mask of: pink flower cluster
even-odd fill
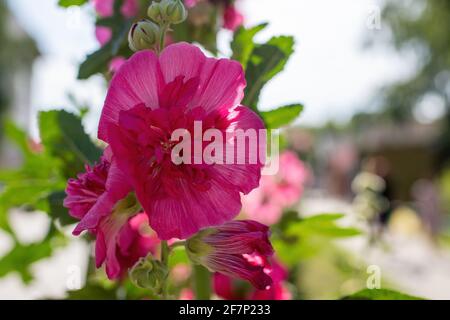
[[[98,16],[102,18],[112,17],[114,13],[114,4],[115,0],[92,0],[93,5]],[[132,18],[138,14],[139,5],[137,0],[124,0],[120,11],[123,16],[127,18]],[[112,32],[110,28],[102,26],[97,26],[95,32],[96,37],[99,42],[102,46],[109,42],[112,36]]]
[[[160,240],[187,239],[205,227],[218,226],[210,229],[216,233],[202,240],[206,246],[215,249],[206,256],[205,261],[211,270],[247,279],[260,289],[270,286],[272,280],[263,270],[269,265],[260,263],[274,252],[268,239],[268,228],[256,222],[244,221],[229,222],[241,211],[241,194],[248,194],[259,185],[262,166],[261,162],[236,164],[175,164],[171,159],[171,150],[174,145],[170,134],[175,130],[181,128],[191,132],[195,121],[202,121],[204,131],[213,127],[228,137],[226,143],[234,147],[237,143],[236,130],[264,129],[263,121],[250,109],[240,104],[246,83],[243,69],[239,63],[228,59],[208,58],[196,47],[185,42],[168,46],[158,57],[153,51],[146,50],[136,53],[116,72],[110,84],[100,120],[98,138],[109,144],[96,166],[87,166],[85,172],[70,180],[66,190],[67,196],[64,203],[72,216],[80,220],[73,233],[77,235],[86,230],[96,236],[96,263],[98,268],[105,262],[108,277],[112,279],[119,277],[140,258],[155,250]],[[157,237],[147,231],[151,228],[156,232]]]
[[[304,186],[310,176],[309,171],[303,162],[299,160],[295,153],[289,151],[285,151],[280,155],[279,162],[279,172],[275,175],[268,175],[261,177],[260,186],[249,194],[243,197],[243,210],[246,216],[252,219],[268,225],[276,224],[283,214],[283,210],[295,204],[303,194]]]
[[[107,18],[113,16],[114,12],[114,4],[115,0],[91,0],[97,14],[101,18]],[[124,0],[122,6],[120,10],[121,14],[126,18],[133,18],[138,14],[139,6],[138,0]],[[101,46],[105,45],[111,40],[112,36],[112,31],[109,27],[101,26],[96,26],[95,31],[95,35],[97,40]],[[122,66],[126,59],[120,56],[117,56],[112,59],[109,65],[109,70],[114,73]]]

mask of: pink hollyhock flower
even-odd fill
[[[269,266],[267,258],[273,254],[273,249],[269,241],[269,232],[268,227],[255,221],[246,220],[244,221],[231,221],[217,227],[204,229],[193,237],[187,240],[186,246],[187,252],[191,260],[206,267],[213,272],[218,272],[231,277],[241,278],[247,280],[258,289],[262,290],[267,288],[272,284],[272,280],[268,274]]]
[[[224,28],[229,30],[234,31],[243,24],[244,20],[244,18],[242,14],[238,11],[234,5],[228,5],[225,9],[223,18],[224,22]]]
[[[272,266],[267,272],[273,282],[269,289],[261,290],[257,290],[248,286],[246,283],[239,280],[233,279],[225,275],[219,273],[215,273],[213,279],[213,284],[214,292],[221,298],[227,300],[288,300],[292,299],[292,295],[287,288],[284,282],[287,278],[287,270],[279,263],[273,260]]]
[[[261,178],[260,187],[254,190],[248,195],[243,197],[243,210],[248,217],[259,222],[270,225],[278,222],[282,215],[284,208],[294,205],[300,198],[303,192],[304,186],[310,175],[308,170],[303,162],[299,160],[295,153],[289,151],[285,151],[280,155],[279,162],[279,171],[276,175],[270,176],[264,176]]]
[[[127,173],[127,177],[150,220],[150,224],[160,238],[165,240],[173,238],[184,239],[206,226],[217,225],[233,219],[241,209],[240,193],[246,194],[258,186],[264,160],[259,157],[254,165],[249,161],[251,155],[246,153],[242,164],[203,163],[199,164],[176,164],[171,160],[172,147],[178,143],[171,140],[171,135],[174,130],[182,128],[193,135],[194,121],[202,121],[202,132],[212,127],[228,138],[224,143],[237,149],[237,130],[253,129],[257,131],[264,128],[262,120],[250,109],[240,105],[246,83],[241,64],[233,60],[208,58],[195,46],[185,43],[178,43],[167,47],[159,56],[149,50],[137,52],[121,67],[112,79],[100,120],[98,137],[109,144],[122,171]],[[265,140],[257,138],[251,142],[265,152]],[[235,153],[234,163],[243,154]]]
[[[135,201],[128,195],[131,190],[122,173],[117,167],[115,162],[111,162],[111,157],[107,149],[99,163],[92,167],[86,166],[86,172],[78,175],[77,179],[70,179],[66,191],[67,196],[64,201],[64,206],[68,208],[71,216],[81,220],[72,233],[78,236],[83,230],[87,230],[96,235],[96,264],[99,268],[105,261],[107,274],[110,279],[119,278],[126,269],[135,263],[139,257],[144,256],[155,247],[157,238],[142,234],[141,226],[149,221],[145,213],[134,216],[137,210]]]
[[[110,28],[102,26],[97,26],[95,29],[95,35],[97,40],[101,46],[103,46],[108,43],[111,39],[112,36],[112,32]]]
[[[95,10],[100,17],[111,17],[114,13],[114,4],[115,0],[92,0]],[[139,5],[137,0],[124,0],[121,9],[121,14],[127,18],[131,18],[137,15],[139,9]]]

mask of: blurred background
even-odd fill
[[[295,206],[303,218],[325,213],[341,213],[345,215],[338,223],[344,227],[357,225],[365,234],[320,245],[297,262],[295,270],[301,274],[293,284],[298,299],[334,299],[365,287],[371,266],[379,267],[383,284],[426,298],[450,300],[450,32],[450,3],[445,0],[350,1],[316,0],[241,0],[236,4],[244,16],[246,27],[268,21],[269,26],[256,36],[261,42],[276,34],[292,34],[296,40],[295,51],[284,71],[265,87],[260,100],[261,110],[268,110],[277,105],[300,101],[305,107],[303,114],[285,132],[283,143],[304,162],[309,172],[301,199]],[[92,6],[60,8],[55,0],[0,0],[0,170],[19,167],[24,157],[5,135],[5,119],[9,119],[28,134],[30,143],[39,149],[38,111],[63,108],[69,111],[90,110],[82,120],[86,130],[94,137],[107,85],[105,78],[97,74],[86,80],[77,80],[78,67],[87,55],[99,47],[94,35],[95,12]],[[11,249],[13,242],[8,234],[0,231],[0,298],[22,298],[65,297],[72,284],[69,278],[78,272],[82,275],[88,265],[89,245],[81,239],[73,239],[50,255],[27,262],[33,276],[27,277],[10,269],[21,269],[21,254],[1,260]],[[18,207],[5,214],[22,244],[38,243],[45,236],[50,223],[48,217],[40,211],[29,212]],[[232,32],[222,29],[218,35],[218,53],[229,57]]]

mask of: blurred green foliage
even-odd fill
[[[14,142],[21,151],[23,156],[23,164],[17,169],[4,169],[0,171],[0,183],[4,186],[0,191],[0,228],[11,236],[14,243],[12,249],[4,256],[0,258],[0,277],[13,272],[18,272],[26,283],[33,279],[29,269],[34,262],[51,256],[54,249],[65,244],[67,240],[60,230],[58,226],[73,223],[73,219],[68,214],[67,209],[63,207],[64,191],[68,177],[74,177],[80,171],[74,171],[83,168],[85,164],[94,162],[101,153],[101,149],[94,145],[83,129],[80,118],[65,111],[56,111],[41,112],[39,118],[39,124],[42,140],[42,150],[36,149],[26,133],[10,122],[5,123],[6,133],[10,140]],[[44,240],[38,243],[22,244],[19,240],[9,221],[9,213],[12,208],[21,208],[24,212],[38,210],[46,212],[51,220],[51,226]]]
[[[422,298],[413,296],[392,290],[386,289],[365,289],[345,297],[344,296],[343,300],[425,300]]]

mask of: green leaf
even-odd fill
[[[4,186],[0,193],[0,228],[7,232],[14,237],[14,233],[9,225],[8,218],[9,210],[16,207],[30,208],[34,208],[54,190],[64,188],[66,182],[61,176],[58,170],[58,162],[54,159],[44,152],[35,152],[30,149],[28,136],[25,132],[17,127],[11,122],[7,122],[5,127],[7,135],[21,150],[23,155],[23,163],[20,168],[12,170],[0,170],[0,181]]]
[[[7,138],[11,141],[15,143],[15,144],[25,156],[29,154],[30,154],[29,144],[28,142],[29,140],[27,135],[25,131],[24,131],[18,127],[11,121],[5,121],[4,128],[4,132]]]
[[[345,297],[341,299],[346,300],[426,300],[423,298],[413,296],[396,291],[387,289],[365,289]]]
[[[292,54],[294,50],[294,37],[284,36],[279,37],[274,37],[265,44],[256,46],[249,58],[246,71],[247,87],[245,91],[245,96],[243,104],[250,107],[254,110],[257,110],[259,98],[262,88],[276,75],[283,70],[289,58]]]
[[[333,240],[343,238],[359,235],[362,233],[356,228],[342,227],[335,223],[344,216],[341,214],[322,214],[298,220],[291,219],[289,224],[285,227],[282,233],[278,238],[276,236],[272,241],[276,252],[283,262],[291,266],[294,265],[303,259],[309,258],[317,254],[322,250],[333,245]]]
[[[111,45],[107,44],[100,49],[91,54],[88,55],[85,61],[81,64],[79,68],[78,79],[82,80],[88,78],[94,74],[99,73],[104,71],[108,62],[112,59],[113,56],[111,52]]]
[[[284,106],[270,111],[263,112],[259,112],[266,125],[268,129],[276,129],[288,125],[292,122],[299,116],[303,109],[303,105],[299,104],[295,104],[291,105]]]
[[[83,5],[89,1],[87,0],[59,0],[58,3],[58,5],[62,7],[79,6]]]
[[[116,288],[106,288],[98,284],[89,284],[79,290],[69,291],[68,294],[67,299],[72,300],[117,300],[117,295]]]
[[[0,259],[0,277],[3,277],[8,274],[12,272],[18,272],[22,278],[25,283],[29,283],[33,278],[29,268],[31,264],[37,261],[50,256],[52,252],[52,248],[50,242],[46,241],[41,243],[24,245],[20,244],[16,244],[16,245],[10,252]]]
[[[239,61],[242,65],[245,70],[247,63],[254,48],[255,44],[253,40],[256,34],[265,29],[268,24],[264,23],[248,29],[241,27],[234,33],[233,40],[231,44],[231,48],[233,53],[232,59]]]
[[[79,172],[83,170],[85,164],[92,164],[98,160],[102,152],[91,140],[89,136],[84,131],[80,118],[63,110],[55,110],[53,111],[40,112],[39,117],[39,125],[42,142],[45,147],[46,152],[62,161],[63,165],[63,170],[65,177],[73,177]]]
[[[111,60],[111,59],[119,54],[127,57],[130,52],[127,43],[127,35],[133,21],[125,18],[120,12],[120,1],[116,1],[114,7],[114,15],[110,17],[97,20],[97,25],[106,26],[110,28],[112,33],[111,40],[101,48],[88,56],[80,66],[78,74],[78,79],[86,79],[95,74],[107,71],[108,69],[108,64]]]
[[[295,223],[290,225],[287,230],[287,234],[292,236],[296,235],[302,237],[310,235],[315,236],[319,236],[336,238],[356,236],[362,234],[359,230],[354,228],[342,227],[336,224],[335,221],[341,218],[344,215],[338,214],[322,214],[307,218]]]

